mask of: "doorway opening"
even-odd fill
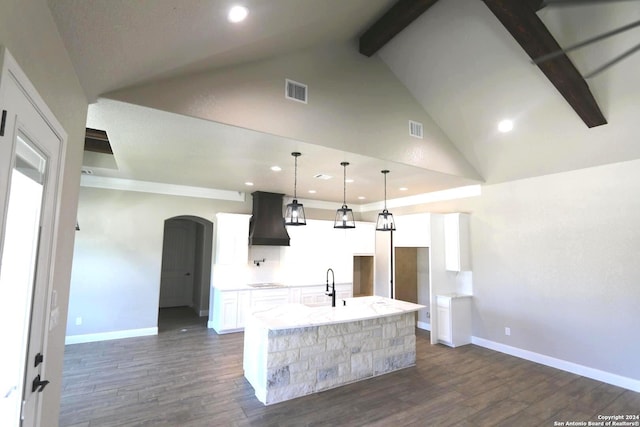
[[[394,271],[395,275],[394,283],[395,285],[395,298],[401,300],[424,305],[430,307],[429,274],[429,247],[395,247],[394,255],[395,261]],[[430,330],[430,315],[428,311],[423,310],[416,312],[416,319],[420,328]]]
[[[374,285],[374,256],[356,256],[353,257],[353,297],[367,296],[371,296],[375,293],[373,291]]]
[[[209,300],[212,257],[213,223],[203,218],[192,216],[179,216],[165,220],[163,238],[163,242],[158,321],[158,333],[170,330],[187,328],[188,326],[205,325],[209,310]]]

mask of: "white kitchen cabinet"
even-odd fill
[[[248,303],[249,291],[243,290],[229,290],[227,291],[214,288],[212,323],[213,328],[218,334],[240,331],[244,326],[244,317]]]
[[[326,294],[326,285],[322,286],[307,286],[299,288],[299,292],[300,298],[297,302],[305,305],[312,306],[331,305],[331,297]],[[350,283],[335,284],[336,292],[336,305],[342,299],[351,298],[353,295],[353,285]]]
[[[299,303],[311,306],[331,305],[331,297],[326,295],[326,285],[318,285],[316,286],[288,287],[261,289],[244,289],[228,290],[213,288],[213,309],[210,327],[220,334],[242,331],[245,325],[245,319],[251,311],[261,311],[289,303]],[[349,283],[336,284],[336,305],[340,304],[342,299],[351,298],[353,294],[353,285]]]
[[[437,334],[438,342],[447,345],[451,347],[455,347],[471,343],[471,296],[467,295],[453,295],[439,295],[436,297],[437,311]]]
[[[469,214],[454,213],[444,215],[444,240],[445,258],[445,269],[449,271],[470,271],[471,267],[469,235]]]
[[[290,299],[290,292],[289,288],[272,288],[270,289],[252,290],[250,300],[250,310],[255,311],[266,310],[281,305],[289,303]]]
[[[218,264],[230,265],[234,264],[239,265],[245,265],[248,261],[248,253],[249,247],[248,243],[250,215],[242,214],[217,213],[216,217],[217,222],[216,229],[215,263]]]

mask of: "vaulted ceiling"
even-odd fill
[[[390,169],[389,198],[400,197],[480,182],[495,183],[640,158],[638,113],[640,54],[628,58],[593,78],[585,81],[580,77],[640,42],[639,28],[567,54],[579,80],[564,83],[583,85],[607,123],[589,128],[575,110],[576,92],[565,93],[533,63],[520,42],[508,31],[498,9],[515,4],[506,0],[393,1],[389,0],[248,0],[249,18],[235,27],[226,21],[226,13],[232,2],[195,0],[155,1],[49,0],[49,5],[89,100],[97,101],[90,106],[88,127],[107,130],[116,162],[92,167],[97,175],[249,192],[243,183],[249,179],[257,184],[254,189],[292,194],[291,151],[301,151],[298,192],[309,198],[334,201],[342,199],[341,179],[328,184],[313,179],[314,173],[341,174],[340,161],[350,160],[348,196],[355,203],[371,202],[382,198],[380,169]],[[534,16],[563,47],[640,19],[640,2],[616,1],[599,4],[542,7]],[[359,38],[395,4],[422,8],[370,58],[359,53]],[[309,83],[309,104],[304,106],[283,99],[285,77]],[[421,140],[408,136],[408,119],[424,123],[425,137]],[[511,118],[515,128],[509,133],[497,132],[498,121]],[[276,163],[284,169],[278,176],[268,169]],[[312,188],[318,191],[314,196],[305,192]]]

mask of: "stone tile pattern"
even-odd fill
[[[415,365],[416,357],[415,314],[412,312],[399,315],[321,326],[269,331],[268,336],[267,371],[267,388],[266,403],[271,404],[332,388]]]

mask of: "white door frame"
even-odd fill
[[[0,136],[0,161],[7,163],[14,157],[14,143],[15,133],[21,120],[15,107],[6,104],[8,97],[6,92],[9,84],[16,84],[23,96],[56,137],[57,141],[54,156],[55,161],[49,161],[50,172],[47,172],[47,182],[45,191],[49,196],[49,214],[41,217],[41,253],[37,262],[37,279],[38,293],[43,296],[41,312],[32,314],[32,322],[37,321],[42,333],[35,337],[38,349],[46,355],[39,371],[43,379],[47,376],[47,364],[48,331],[55,327],[59,319],[57,299],[53,293],[54,265],[58,236],[61,196],[67,139],[66,132],[8,50],[0,45],[0,114],[7,109],[4,127],[4,134]],[[2,259],[9,187],[12,167],[0,169],[0,259]],[[29,420],[28,425],[40,425],[42,399],[37,399],[32,419]],[[30,386],[31,378],[25,378],[25,389]],[[31,345],[30,354],[35,346]],[[34,336],[30,340],[33,345]],[[27,353],[27,359],[32,358]],[[35,328],[33,323],[30,328]],[[60,387],[59,384],[52,387]]]

